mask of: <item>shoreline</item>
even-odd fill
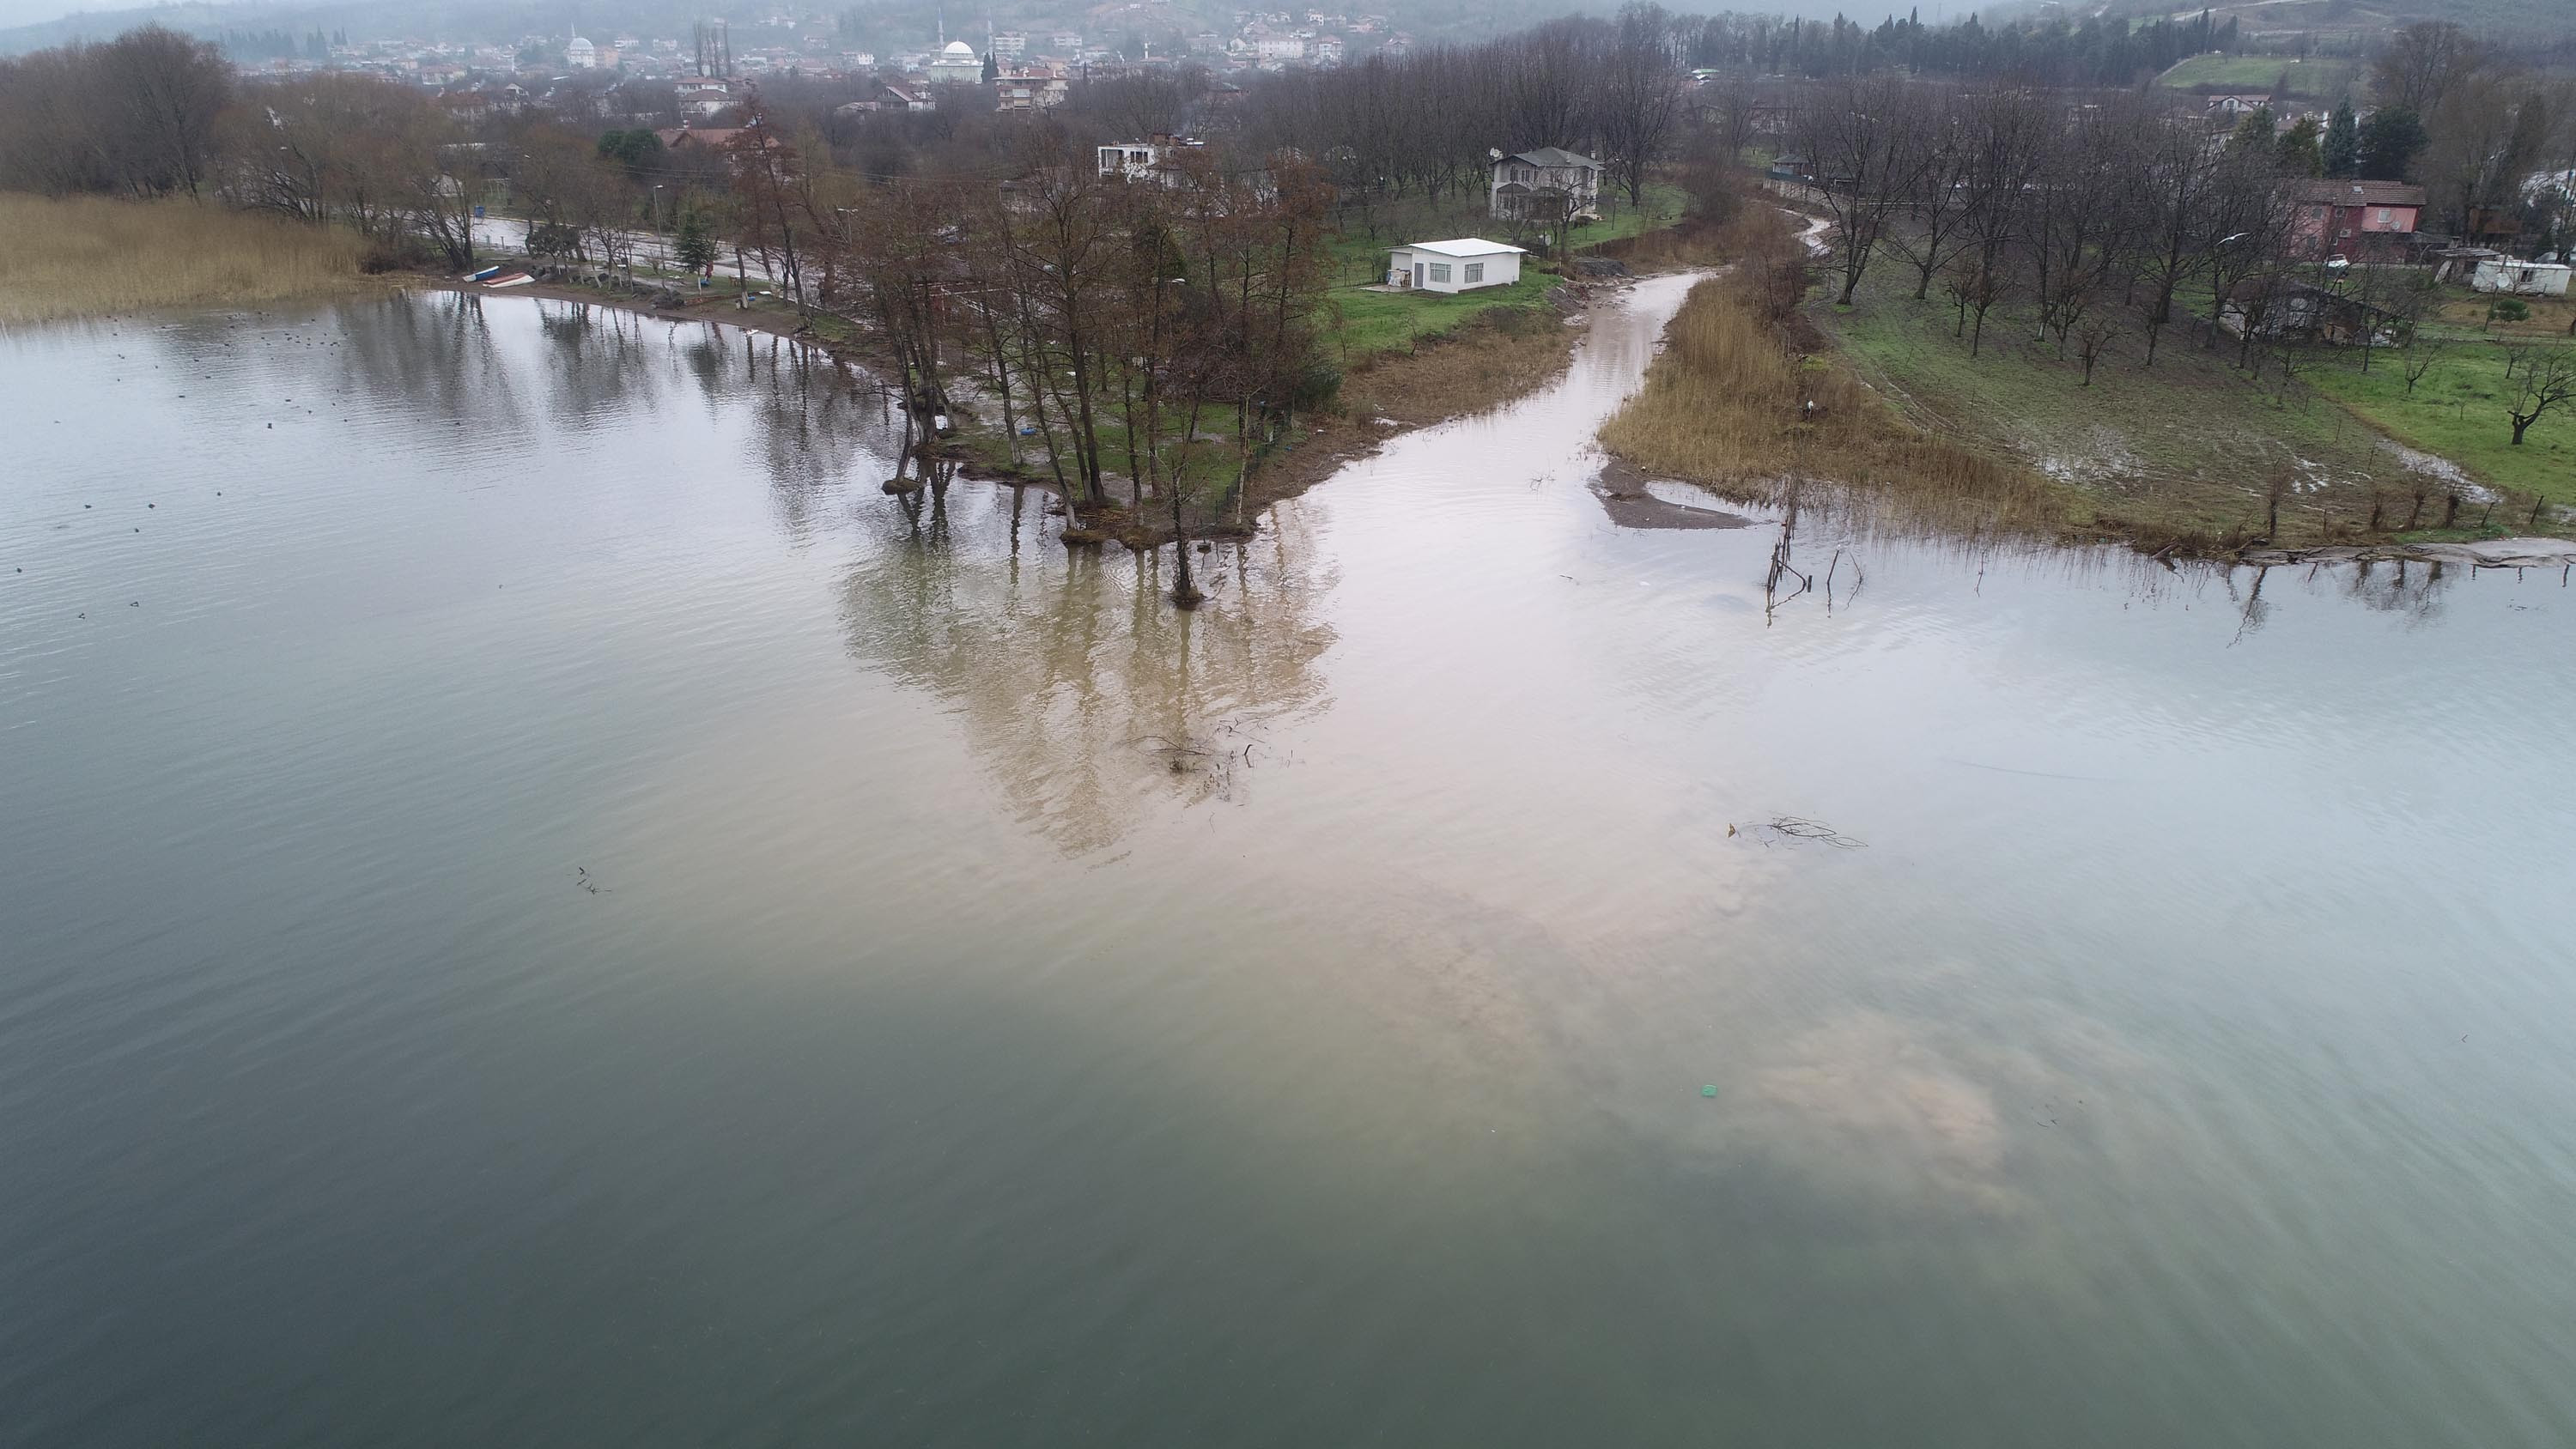
[[[1544,308],[1545,331],[1514,330],[1486,316],[1408,353],[1379,355],[1347,374],[1334,413],[1298,422],[1296,437],[1257,464],[1245,484],[1238,522],[1218,520],[1192,532],[1194,537],[1249,535],[1270,505],[1301,495],[1351,462],[1373,455],[1399,436],[1511,404],[1564,374],[1589,324],[1589,308],[1603,290],[1625,285],[1568,279],[1577,311]],[[480,298],[505,297],[594,305],[673,323],[700,322],[801,342],[843,363],[876,371],[877,363],[855,344],[819,338],[803,320],[787,314],[717,305],[676,309],[654,306],[644,297],[543,281],[496,291],[444,274],[411,273],[403,281],[419,290]],[[954,465],[958,477],[1060,493],[1043,460],[1000,465],[985,460],[962,438],[926,438],[915,446],[916,458]],[[1085,523],[1068,547],[1115,541],[1139,551],[1170,543],[1169,523],[1131,521],[1130,505],[1113,501],[1085,508]]]
[[[482,284],[433,273],[405,273],[398,284],[404,288],[482,298],[520,297],[600,306],[672,322],[710,322],[768,335],[803,340],[828,351],[830,345],[810,335],[810,328],[798,318],[747,308],[708,305],[675,309],[655,306],[640,297],[631,299],[595,289],[540,281],[496,291]]]

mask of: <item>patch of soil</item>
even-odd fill
[[[1757,520],[1732,512],[1677,503],[1657,496],[1647,490],[1648,475],[1623,460],[1613,457],[1590,486],[1614,525],[1626,528],[1680,530],[1735,529],[1753,526]]]

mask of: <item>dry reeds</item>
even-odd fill
[[[351,233],[184,200],[132,201],[98,197],[51,198],[0,192],[0,328],[175,307],[249,304],[342,289],[356,284],[364,243]]]
[[[1739,500],[1769,502],[1799,479],[1820,479],[1885,493],[1885,501],[1931,520],[1986,531],[2055,533],[2079,522],[2080,499],[2064,485],[1913,427],[1856,378],[1794,310],[1805,285],[1796,242],[1774,214],[1757,212],[1728,224],[1736,259],[1729,274],[1696,286],[1666,332],[1667,349],[1649,371],[1644,387],[1600,433],[1607,448],[1646,471],[1698,482]]]

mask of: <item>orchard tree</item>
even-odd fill
[[[2551,409],[2576,397],[2576,351],[2560,348],[2524,360],[2516,375],[2516,391],[2507,399],[2512,445],[2522,446],[2528,428]]]

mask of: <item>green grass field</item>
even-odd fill
[[[2157,85],[2181,90],[2205,86],[2228,92],[2268,92],[2286,74],[2291,94],[2331,100],[2355,77],[2351,62],[2339,60],[2302,60],[2278,56],[2233,56],[2205,55],[2186,59],[2159,76]]]
[[[1556,275],[1526,270],[1515,284],[1450,295],[1422,292],[1377,292],[1354,288],[1336,289],[1331,300],[1340,313],[1340,324],[1330,335],[1342,350],[1346,367],[1380,354],[1407,350],[1422,336],[1445,333],[1493,308],[1526,306],[1542,302],[1548,290],[1560,281]]]
[[[2309,382],[2402,443],[2457,463],[2479,482],[2522,493],[2536,494],[2560,505],[2576,505],[2576,414],[2563,404],[2532,425],[2521,447],[2513,446],[2505,402],[2513,387],[2505,380],[2506,351],[2493,343],[2461,341],[2449,343],[2409,396],[2398,354],[2383,352],[2364,375],[2356,359],[2341,356],[2306,373]]]

